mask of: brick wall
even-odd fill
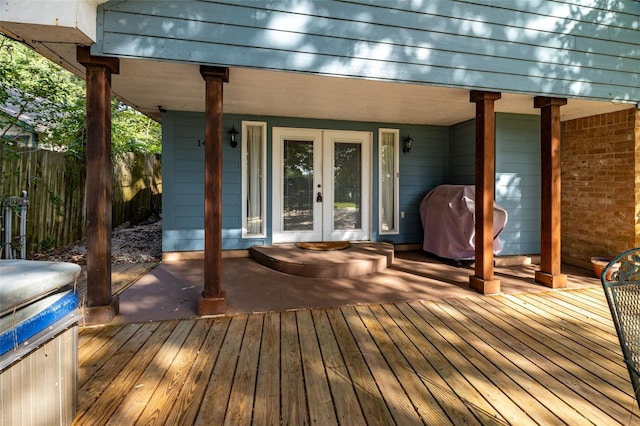
[[[610,258],[627,249],[640,246],[640,151],[640,112],[633,108],[628,110],[571,120],[562,123],[561,159],[562,163],[562,256],[564,262],[590,268],[590,256],[600,256]]]

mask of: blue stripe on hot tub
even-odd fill
[[[14,327],[0,335],[0,355],[5,353],[21,344],[39,332],[43,330],[78,308],[78,299],[75,292],[70,291],[54,303],[36,314],[18,324]]]

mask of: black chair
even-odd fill
[[[601,280],[619,340],[625,362],[627,366],[637,403],[640,408],[640,247],[623,252],[610,261],[604,269],[601,275]]]

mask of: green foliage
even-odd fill
[[[117,153],[130,152],[156,154],[161,153],[161,129],[158,123],[131,108],[125,106],[121,103],[114,100],[112,103],[112,152]]]
[[[65,147],[65,153],[70,157],[84,161],[85,155],[86,133],[86,99],[84,93],[84,82],[81,81],[83,94],[73,99],[70,106],[66,112],[64,119],[56,123],[56,126],[50,129],[50,133],[43,138],[43,142]]]
[[[56,239],[49,235],[46,235],[40,244],[43,252],[48,252],[56,248]]]
[[[35,130],[42,132],[40,142],[63,148],[68,155],[80,159],[84,159],[84,147],[86,143],[86,93],[84,81],[41,56],[29,48],[0,34],[0,105],[14,105],[21,114],[27,114],[31,119],[28,125],[14,117],[4,114],[4,119],[0,118],[0,137],[2,144],[0,151],[0,161],[12,152],[18,141],[10,136],[10,129],[23,128],[30,131]],[[114,99],[112,103],[112,150],[114,154],[125,152],[150,153],[161,153],[161,129],[158,123],[118,101]]]
[[[59,194],[47,187],[46,189],[49,197],[49,200],[56,210],[56,213],[60,215],[64,214],[63,209],[62,211],[63,201]]]
[[[13,161],[19,159],[21,135],[36,133],[39,137],[38,143],[59,149],[65,153],[68,166],[65,171],[65,180],[70,187],[77,187],[85,173],[86,119],[86,91],[84,81],[45,58],[21,43],[0,34],[0,107],[0,161],[0,195],[4,190],[3,185],[19,170],[11,165]],[[112,103],[112,155],[128,152],[158,154],[161,150],[161,130],[159,124],[113,98]],[[45,185],[38,190],[46,191],[50,203],[59,215],[64,214],[65,202],[55,191]],[[40,176],[30,175],[24,187],[31,191],[41,180]],[[40,244],[45,251],[54,248],[57,241],[47,236]],[[4,204],[7,197],[1,194],[0,203]]]

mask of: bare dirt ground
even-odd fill
[[[162,236],[161,219],[150,219],[138,225],[132,225],[127,222],[114,229],[112,233],[112,263],[135,263],[158,262],[162,260]],[[86,261],[87,248],[86,238],[69,245],[57,248],[49,252],[34,254],[29,258],[35,260],[45,260],[69,262],[84,265]]]

